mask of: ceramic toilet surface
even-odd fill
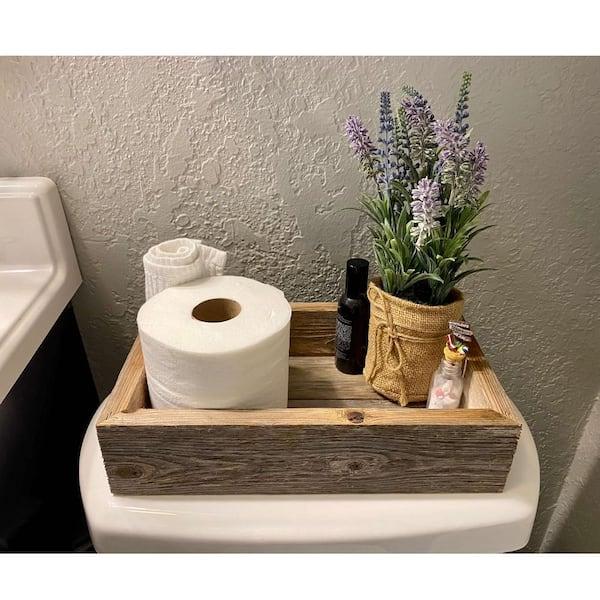
[[[536,511],[539,492],[539,465],[536,447],[528,427],[524,426],[504,492],[497,494],[391,494],[243,496],[116,496],[111,494],[95,430],[97,413],[87,430],[80,458],[80,485],[88,523],[96,550],[100,552],[507,552],[522,548],[529,539]]]
[[[51,180],[41,177],[0,178],[0,402],[1,404],[78,288],[81,283],[81,277],[58,190]]]

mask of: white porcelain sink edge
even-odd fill
[[[58,190],[50,179],[39,177],[0,178],[0,403],[2,402],[81,283],[81,277]]]

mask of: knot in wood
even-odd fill
[[[126,465],[117,467],[115,474],[118,477],[126,479],[134,479],[138,478],[142,476],[142,469],[136,466]]]
[[[353,423],[362,423],[364,420],[364,415],[362,412],[356,411],[351,411],[346,414],[348,420]]]

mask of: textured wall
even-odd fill
[[[600,521],[598,514],[600,503],[600,394],[594,404],[581,437],[574,457],[566,477],[541,546],[541,551],[558,552],[600,552]]]
[[[152,243],[176,236],[194,236],[230,251],[230,272],[247,275],[280,286],[291,300],[337,297],[342,264],[350,254],[367,254],[368,238],[358,213],[339,209],[355,206],[362,180],[340,132],[347,113],[358,113],[376,126],[378,91],[387,88],[397,97],[402,83],[412,83],[429,96],[438,115],[451,114],[462,69],[473,70],[472,119],[475,135],[488,143],[492,162],[489,179],[494,205],[487,218],[499,226],[477,240],[477,251],[499,270],[464,283],[468,296],[467,312],[507,390],[530,422],[540,453],[543,486],[539,516],[531,548],[538,547],[600,380],[596,357],[600,323],[596,302],[600,292],[599,258],[600,188],[600,63],[599,59],[523,58],[347,58],[50,58],[0,59],[0,175],[44,175],[55,180],[61,192],[85,281],[76,299],[76,309],[100,391],[108,391],[135,332],[135,316],[143,295],[141,255]]]

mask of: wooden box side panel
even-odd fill
[[[464,395],[463,407],[467,409],[479,409],[483,408],[492,410],[515,423],[520,429],[522,418],[509,398],[481,349],[476,339],[472,339],[471,346],[465,375],[463,396]]]
[[[217,425],[201,428],[191,425],[167,426],[162,425],[129,427],[116,425],[99,428],[99,437],[112,490],[116,494],[234,494],[401,493],[500,492],[504,487],[518,438],[513,427],[501,423],[497,425],[335,425],[317,424],[265,426]]]
[[[114,415],[122,413],[130,413],[142,408],[147,405],[147,388],[143,357],[139,336],[135,340],[119,374],[114,387],[106,401],[104,408],[98,419],[98,423],[102,423]]]
[[[292,309],[292,316],[290,326],[290,356],[331,356],[335,354],[335,343],[336,327],[337,305],[333,303],[322,302],[318,303],[297,303],[291,303]]]

